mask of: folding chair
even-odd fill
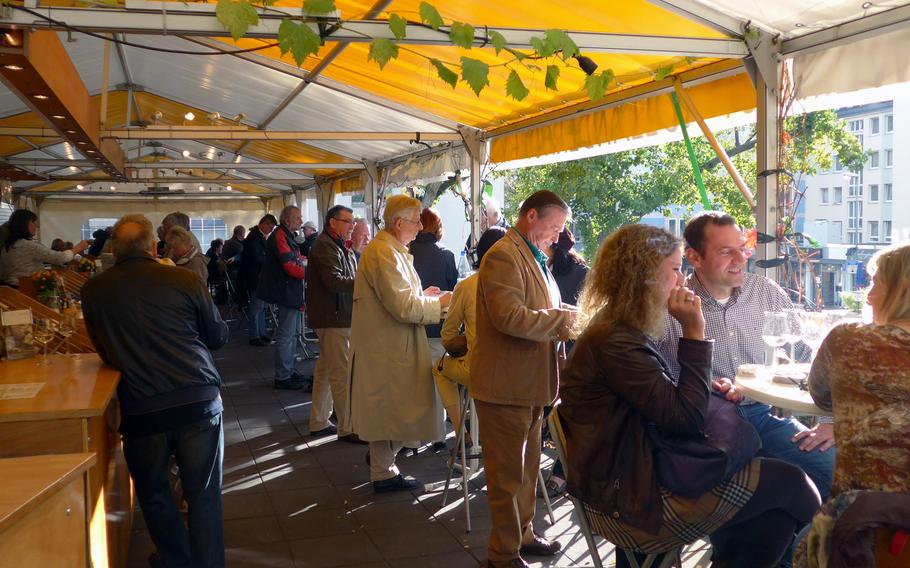
[[[616,547],[616,554],[622,549],[633,568],[669,568],[675,560],[679,557],[682,547],[665,553],[646,555],[644,561],[639,563],[633,551]],[[588,546],[595,568],[604,568],[597,549],[586,510],[579,500],[570,494],[568,494],[579,520],[579,524]],[[548,418],[549,429],[557,451],[558,456],[562,463],[565,471],[568,476],[568,462],[566,458],[566,438],[558,412],[559,400],[554,403]]]
[[[482,451],[479,444],[480,439],[477,427],[472,431],[474,445],[470,454],[466,452],[465,441],[466,423],[468,418],[467,414],[470,408],[471,416],[475,416],[475,408],[473,399],[469,394],[466,387],[459,385],[459,391],[462,402],[460,410],[461,420],[456,436],[456,442],[448,461],[448,471],[443,493],[442,506],[446,505],[454,469],[458,458],[459,448],[461,455],[461,461],[458,465],[462,468],[462,476],[460,480],[465,505],[466,525],[466,532],[471,532],[470,506],[468,485],[470,481],[479,471],[479,461],[482,457]],[[551,525],[556,523],[550,499],[547,493],[542,474],[538,469],[538,484],[541,490]]]

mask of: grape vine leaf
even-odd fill
[[[542,38],[538,37],[532,37],[530,42],[532,47],[538,56],[545,58],[555,54],[555,47],[546,37]]]
[[[568,35],[565,31],[558,29],[550,29],[545,32],[545,42],[552,46],[554,53],[561,52],[561,58],[565,60],[579,54],[579,50],[576,44]]]
[[[290,51],[297,65],[300,66],[309,55],[317,53],[321,43],[320,38],[306,23],[300,22],[295,22],[289,18],[285,18],[280,25],[278,34],[279,46],[282,55]]]
[[[230,0],[218,0],[216,11],[216,16],[218,20],[227,30],[235,41],[244,36],[250,25],[258,25],[259,21],[259,17],[252,5],[245,0],[241,0],[237,2]]]
[[[463,56],[461,57],[462,79],[467,82],[478,97],[484,87],[489,86],[489,65],[481,61]]]
[[[396,39],[400,40],[406,38],[406,33],[407,21],[397,14],[392,13],[389,19],[389,27]]]
[[[524,84],[516,71],[513,68],[510,72],[506,82],[506,94],[519,101],[520,101],[527,97],[530,91]]]
[[[505,37],[501,33],[494,30],[490,30],[487,35],[497,55],[504,49],[506,48],[507,43]]]
[[[609,86],[614,81],[614,75],[613,70],[609,69],[604,71],[587,76],[585,81],[585,85],[590,99],[594,101],[601,99],[605,94]]]
[[[557,81],[559,77],[560,72],[560,68],[556,65],[548,65],[546,69],[545,81],[544,82],[546,88],[550,90],[557,90]]]
[[[662,67],[656,70],[655,75],[655,80],[662,80],[671,74],[673,69],[672,65],[668,66]]]
[[[431,59],[430,62],[436,68],[439,78],[450,85],[455,88],[457,84],[458,77],[456,73],[448,68],[444,63],[437,59]]]
[[[437,9],[426,1],[420,3],[419,8],[419,12],[422,22],[432,27],[432,29],[437,30],[444,24],[444,22]]]
[[[304,5],[304,10],[309,14],[320,15],[329,14],[337,10],[336,9],[335,0],[305,0]]]
[[[475,30],[473,26],[469,24],[456,21],[452,23],[449,35],[451,40],[454,45],[467,49],[470,49],[474,40]]]
[[[376,38],[371,41],[368,57],[368,60],[376,61],[381,70],[392,59],[398,57],[399,47],[393,41],[385,38]]]

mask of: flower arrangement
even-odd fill
[[[55,296],[62,292],[62,288],[59,283],[58,277],[56,273],[50,270],[41,270],[34,273],[32,277],[35,284],[38,299],[44,303],[48,303]]]
[[[89,258],[83,257],[79,262],[76,268],[77,272],[82,273],[93,273],[96,269],[96,264],[93,260]]]

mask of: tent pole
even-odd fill
[[[758,231],[773,236],[777,236],[778,212],[777,208],[778,160],[779,143],[778,128],[779,89],[777,85],[766,85],[763,74],[758,74],[756,83],[757,95],[757,172],[758,172],[755,215]],[[776,238],[770,242],[756,244],[756,255],[759,260],[776,258],[778,253]],[[777,278],[777,268],[765,268],[765,275],[773,280]],[[774,83],[780,83],[778,78]]]
[[[471,242],[476,245],[480,237],[480,209],[482,186],[482,167],[486,158],[485,154],[486,144],[480,137],[480,132],[466,127],[459,128],[464,144],[470,156],[470,168],[471,190],[470,194],[471,204]]]

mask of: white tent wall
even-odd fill
[[[117,218],[129,213],[140,213],[146,216],[156,228],[168,212],[181,211],[191,217],[214,218],[223,219],[229,231],[236,225],[242,224],[247,227],[255,225],[266,212],[262,201],[257,199],[241,200],[158,200],[150,201],[103,199],[94,200],[76,199],[45,199],[38,210],[40,228],[39,237],[42,243],[49,246],[53,239],[57,238],[77,242],[81,237],[81,227],[90,218]],[[270,205],[270,212],[277,216],[282,205],[281,200],[276,198]],[[201,243],[207,248],[208,243]]]

